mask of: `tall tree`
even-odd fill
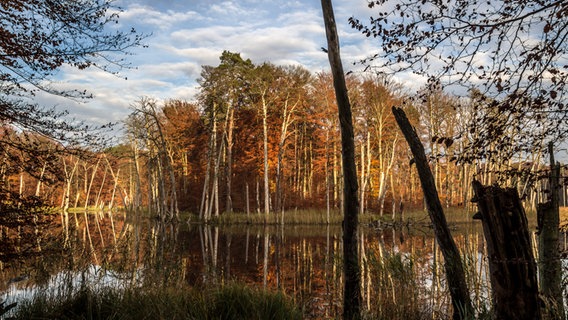
[[[306,102],[308,85],[311,79],[311,75],[308,70],[301,67],[290,66],[284,69],[285,74],[278,85],[284,88],[279,99],[277,111],[279,111],[277,115],[281,120],[280,130],[278,144],[276,172],[276,180],[275,201],[276,211],[284,210],[283,183],[283,165],[284,157],[290,134],[290,128],[296,119],[295,117],[305,100]]]
[[[158,215],[159,219],[166,220],[177,219],[179,214],[177,191],[177,186],[174,168],[174,159],[172,155],[170,142],[166,138],[163,127],[164,118],[158,109],[156,101],[147,98],[143,98],[134,105],[135,109],[130,115],[126,125],[128,132],[132,134],[134,139],[141,141],[134,144],[137,145],[143,145],[142,150],[146,157],[146,164],[148,179],[148,204],[151,210]]]
[[[200,99],[210,120],[211,131],[214,125],[216,128],[218,121],[222,121],[220,143],[214,142],[218,150],[212,153],[217,155],[219,160],[221,154],[224,154],[225,191],[226,195],[225,200],[225,211],[232,211],[232,187],[233,165],[233,154],[235,119],[235,110],[243,108],[248,105],[249,76],[254,67],[250,59],[243,59],[239,53],[224,51],[220,57],[220,64],[216,67],[208,66],[204,66],[201,75],[199,82],[202,90],[200,95]],[[218,177],[214,179],[213,184],[219,185]],[[220,166],[219,162],[215,167]],[[216,133],[211,135],[212,138]]]
[[[362,96],[362,103],[367,110],[367,115],[365,119],[372,131],[373,143],[371,146],[375,151],[375,160],[376,166],[373,171],[376,175],[376,188],[379,210],[380,214],[383,214],[385,201],[387,192],[387,179],[392,172],[396,154],[398,137],[399,130],[390,111],[390,106],[397,104],[400,99],[396,94],[399,90],[394,82],[390,81],[387,77],[380,75],[372,75],[364,78],[361,84]]]
[[[342,140],[342,155],[344,182],[344,199],[343,244],[344,274],[345,273],[343,315],[343,319],[359,319],[361,316],[360,312],[361,296],[360,272],[357,245],[358,212],[359,208],[357,174],[355,162],[355,151],[352,114],[340,53],[339,40],[331,0],[321,0],[328,47],[328,57],[331,67],[338,109]]]
[[[202,150],[207,150],[208,136],[207,128],[203,120],[204,120],[197,104],[179,100],[171,100],[166,102],[163,108],[164,120],[164,134],[167,141],[168,151],[172,158],[178,178],[179,200],[180,210],[190,210],[198,212],[197,198],[199,197],[197,190],[198,186],[202,188],[202,180],[203,176],[201,168],[205,168],[206,154]]]
[[[277,69],[271,64],[266,63],[256,68],[255,73],[254,87],[253,92],[260,107],[262,114],[262,126],[263,130],[262,134],[263,140],[263,171],[264,193],[264,219],[266,224],[270,208],[270,196],[269,177],[270,173],[269,169],[268,148],[268,110],[275,102],[277,98],[276,89],[276,83],[282,76],[282,70]]]

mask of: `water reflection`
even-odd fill
[[[79,213],[56,216],[46,223],[41,232],[21,230],[20,238],[33,239],[32,245],[14,242],[11,248],[3,248],[19,254],[3,254],[0,269],[1,300],[16,301],[39,292],[58,293],[70,292],[86,285],[93,286],[205,286],[237,280],[255,286],[281,290],[292,297],[305,310],[307,317],[321,319],[337,317],[341,313],[342,253],[341,226],[262,226],[240,225],[220,228],[195,224],[165,225],[137,215],[128,218],[124,215]],[[401,319],[423,318],[438,319],[448,318],[450,301],[444,278],[440,252],[429,228],[379,228],[361,227],[359,236],[362,292],[364,309]],[[484,258],[484,244],[480,226],[473,222],[453,232],[464,258],[470,290],[477,310],[483,310],[489,300],[487,277],[487,262]],[[34,239],[32,234],[42,234]]]

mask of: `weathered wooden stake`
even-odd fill
[[[539,223],[538,238],[539,257],[538,261],[540,289],[547,303],[547,309],[553,317],[564,319],[564,314],[562,290],[562,270],[559,247],[559,227],[560,223],[559,214],[559,189],[560,165],[554,161],[553,144],[549,142],[550,166],[549,185],[550,197],[548,202],[538,204],[537,209],[537,215]]]
[[[481,219],[486,241],[492,291],[493,312],[495,319],[531,319],[536,320],[541,319],[538,290],[536,263],[532,251],[526,215],[516,189],[512,188],[505,189],[495,186],[483,186],[479,181],[473,180],[474,198],[471,202],[477,202],[479,212],[474,215],[473,219]]]

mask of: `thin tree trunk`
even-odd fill
[[[276,177],[276,190],[275,194],[276,200],[276,206],[275,210],[278,212],[284,209],[283,197],[282,184],[282,166],[284,153],[286,144],[286,140],[288,136],[288,127],[292,124],[293,120],[291,117],[295,109],[299,102],[299,98],[293,106],[288,109],[289,97],[287,97],[284,103],[283,112],[283,118],[282,122],[279,142],[279,146],[277,158]]]
[[[104,186],[106,179],[107,172],[107,168],[105,168],[105,169],[100,187],[95,200],[95,208],[98,208],[101,196]],[[101,211],[104,207],[104,201],[103,203],[103,208],[101,208]]]
[[[71,188],[72,181],[78,166],[78,159],[75,163],[70,173],[68,170],[67,164],[65,160],[66,159],[63,159],[63,163],[64,171],[65,175],[66,187],[63,194],[62,203],[62,208],[65,213],[67,213],[69,208],[69,204]]]
[[[384,215],[384,205],[387,191],[388,187],[387,179],[387,175],[389,175],[391,170],[394,163],[396,152],[396,146],[398,138],[398,132],[393,141],[391,156],[385,169],[384,160],[380,161],[384,164],[380,167],[382,171],[380,176],[379,191],[379,199],[378,199],[380,211],[380,216]],[[384,158],[382,154],[380,158]]]
[[[361,156],[360,155],[361,160],[360,171],[360,187],[359,214],[361,215],[364,213],[365,209],[365,194],[367,178],[366,174],[365,149],[366,145],[365,141],[362,141],[361,144],[360,152]]]
[[[216,115],[214,109],[212,119],[212,126],[207,158],[207,163],[204,182],[200,207],[200,218],[208,221],[209,217],[207,216],[208,212],[208,205],[210,177],[211,165],[214,153],[213,150],[215,148],[216,130]]]
[[[329,225],[330,221],[330,195],[329,162],[329,152],[328,148],[329,140],[329,130],[326,130],[326,136],[325,153],[326,157],[325,166],[325,182],[326,190],[325,188],[326,196],[326,224]]]
[[[233,212],[232,203],[232,199],[231,195],[232,191],[232,155],[233,139],[234,117],[234,107],[229,106],[230,110],[228,110],[228,126],[226,134],[226,164],[225,168],[226,192],[225,212]]]
[[[267,115],[267,103],[263,94],[262,98],[263,118],[263,137],[264,171],[264,214],[265,212],[264,223],[266,224],[268,219],[268,215],[270,210],[270,200],[269,185],[269,181],[268,150]]]
[[[41,195],[41,191],[43,183],[43,179],[46,169],[47,165],[47,161],[45,161],[43,166],[38,181],[36,188],[35,196],[38,197]]]
[[[355,161],[355,149],[351,107],[348,95],[343,68],[341,61],[338,34],[331,0],[322,0],[323,17],[325,25],[328,48],[328,57],[333,75],[333,79],[338,108],[342,142],[342,156],[344,183],[343,193],[344,197],[343,246],[344,272],[345,276],[343,302],[343,319],[361,319],[361,284],[357,243],[358,214],[359,208],[357,175]]]
[[[109,211],[113,211],[112,210],[114,206],[114,202],[117,188],[119,187],[119,181],[118,179],[114,177],[114,174],[111,167],[111,173],[113,177],[114,180],[114,184],[112,192],[110,201],[108,207]],[[126,202],[123,196],[123,192],[122,194],[119,190],[119,193],[122,197],[124,206],[126,206]],[[120,173],[120,167],[117,171],[117,175],[121,174]]]
[[[257,176],[256,181],[256,196],[257,210],[257,214],[260,215],[261,211],[260,194],[260,184]]]
[[[434,228],[434,232],[441,251],[444,257],[444,263],[447,281],[452,300],[453,312],[453,319],[466,319],[472,317],[474,314],[465,278],[465,274],[460,254],[449,229],[446,220],[436,187],[434,178],[424,151],[424,148],[415,130],[410,123],[404,112],[401,108],[393,107],[392,111],[398,124],[408,143],[415,160],[423,191],[428,212]]]
[[[141,207],[142,203],[142,186],[140,174],[139,153],[136,143],[134,143],[134,155],[135,177],[135,193],[133,196],[133,206],[135,209],[139,209]],[[147,204],[150,205],[150,203]]]
[[[106,155],[103,155],[105,159],[105,161],[113,179],[114,183],[114,185],[110,203],[109,204],[109,210],[113,210],[112,209],[114,205],[114,201],[117,187],[118,189],[119,187],[119,193],[122,199],[123,203],[126,208],[127,204],[127,200],[123,197],[125,192],[120,192],[125,190],[120,186],[119,182],[120,172],[120,168],[117,170],[116,175]]]
[[[337,159],[337,149],[336,144],[337,143],[333,142],[333,146],[332,155],[333,156],[332,171],[333,195],[333,199],[334,207],[338,207],[339,196],[338,195],[338,180]]]
[[[211,198],[210,200],[211,202],[209,206],[208,219],[210,219],[212,210],[214,207],[214,217],[218,217],[220,212],[219,203],[219,173],[221,158],[223,152],[223,148],[224,144],[220,144],[218,153],[215,161],[215,165],[213,175],[213,188]]]
[[[248,181],[244,183],[246,184],[245,186],[246,210],[247,218],[248,218],[250,214],[249,197],[249,186]]]

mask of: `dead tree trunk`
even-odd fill
[[[344,267],[345,280],[344,285],[344,301],[343,319],[360,319],[361,292],[360,271],[357,245],[358,211],[359,207],[357,175],[355,161],[355,149],[351,107],[348,95],[340,54],[339,42],[331,0],[322,0],[321,2],[328,46],[328,57],[332,72],[340,122],[344,181],[343,193],[344,199],[343,243]]]
[[[392,111],[398,124],[408,143],[414,158],[421,183],[428,212],[433,225],[436,238],[444,258],[444,267],[452,301],[453,311],[453,319],[466,319],[473,316],[473,310],[469,293],[465,279],[465,275],[459,251],[449,230],[443,210],[438,194],[433,175],[428,163],[423,146],[415,130],[410,123],[404,112],[401,108],[393,107]]]
[[[550,197],[548,202],[538,204],[537,208],[538,226],[539,260],[538,264],[539,272],[539,281],[542,294],[550,306],[549,311],[554,318],[564,319],[564,314],[562,290],[562,269],[559,248],[559,227],[560,223],[559,215],[560,165],[554,161],[553,147],[552,143],[549,143],[550,165],[549,185]]]
[[[526,216],[517,192],[514,188],[503,189],[496,186],[490,186],[484,187],[479,181],[473,180],[474,197],[472,201],[477,202],[479,212],[474,215],[474,219],[481,219],[486,242],[488,256],[492,294],[493,312],[496,319],[541,319],[539,302],[536,264],[533,256]]]

